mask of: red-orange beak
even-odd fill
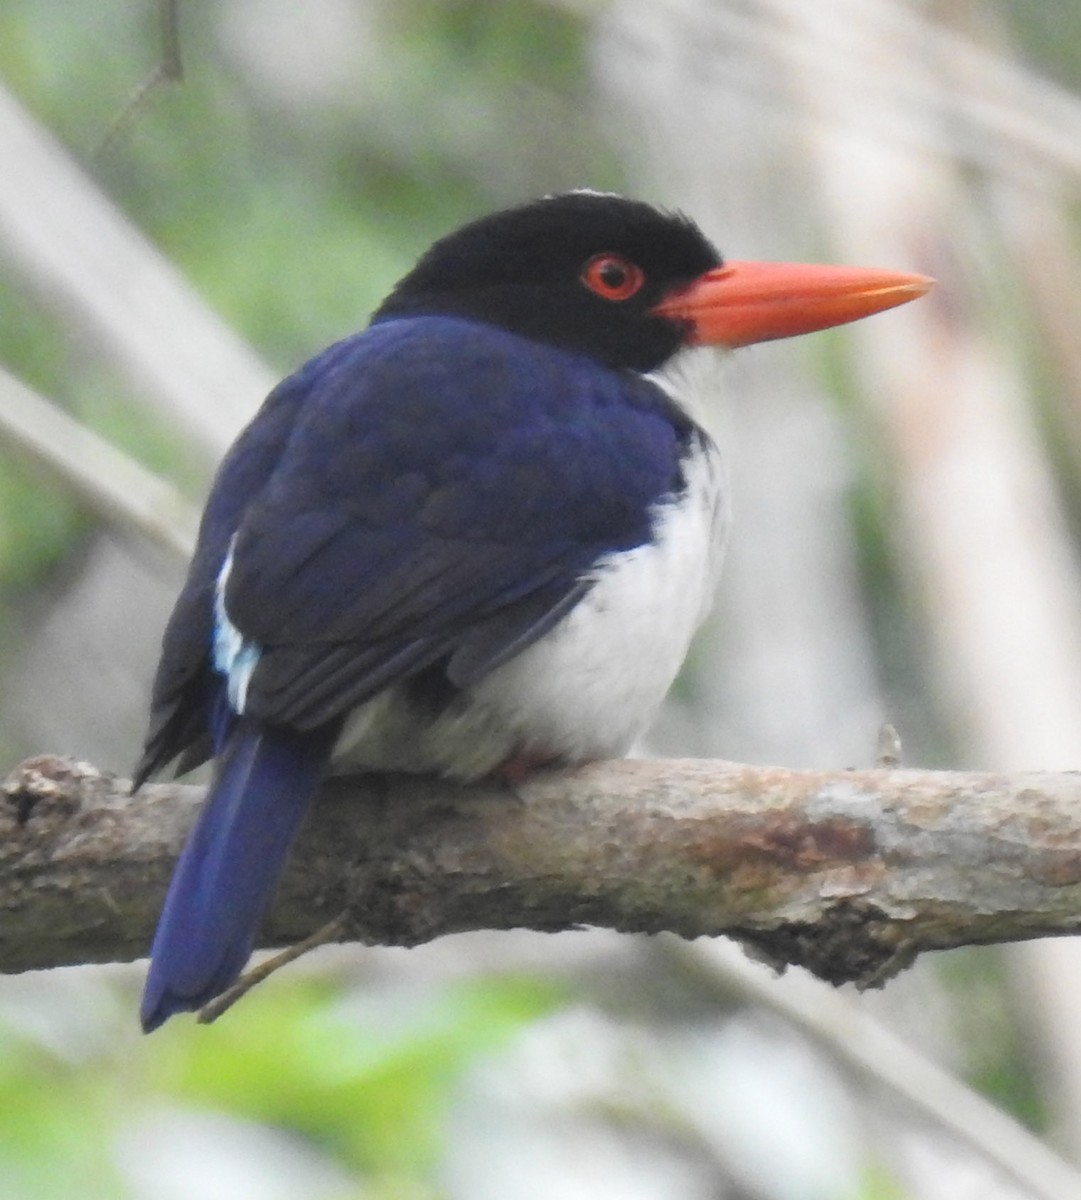
[[[877,269],[780,263],[728,262],[660,300],[653,313],[688,323],[690,344],[713,344],[734,347],[806,333],[846,323],[903,304],[926,293],[935,283],[930,277]]]

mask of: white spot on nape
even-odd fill
[[[227,678],[229,704],[238,715],[244,712],[251,676],[261,656],[262,650],[257,643],[247,640],[228,615],[225,600],[226,587],[233,565],[233,541],[218,576],[215,587],[213,660],[216,670]]]
[[[624,199],[619,193],[604,191],[584,186],[569,189],[565,191],[548,193],[543,196],[542,200],[557,200],[569,195],[583,195],[614,199]]]

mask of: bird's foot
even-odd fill
[[[558,756],[534,751],[521,751],[506,759],[494,772],[495,777],[508,785],[512,790],[516,790],[530,775],[543,768],[556,765],[559,760]]]

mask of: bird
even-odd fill
[[[242,974],[309,801],[329,771],[415,771],[467,782],[494,776],[515,787],[537,769],[622,756],[650,724],[713,600],[728,522],[721,454],[698,414],[700,401],[679,393],[680,363],[706,346],[727,349],[833,326],[913,300],[932,285],[925,276],[879,269],[726,261],[691,218],[622,196],[581,189],[547,196],[479,217],[437,241],[393,288],[363,330],[323,350],[277,386],[223,459],[208,497],[190,569],[165,630],[151,697],[149,728],[132,788],[174,763],[178,774],[213,761],[207,797],[174,870],[152,945],[140,1019],[147,1033],[178,1012],[201,1009]]]

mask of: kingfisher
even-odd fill
[[[924,276],[874,269],[726,261],[687,217],[611,194],[576,190],[481,217],[436,242],[394,288],[364,330],[327,348],[277,386],[223,460],[209,496],[190,570],[165,631],[143,754],[133,787],[174,761],[179,773],[214,760],[207,798],[174,871],[154,939],[140,1018],[147,1032],[180,1011],[199,1009],[235,982],[246,962],[309,801],[328,771],[417,772],[466,782],[492,776],[517,784],[535,769],[622,756],[651,722],[711,604],[722,556],[727,508],[719,453],[692,398],[679,390],[680,362],[699,347],[731,348],[834,326],[910,301],[932,286]]]

